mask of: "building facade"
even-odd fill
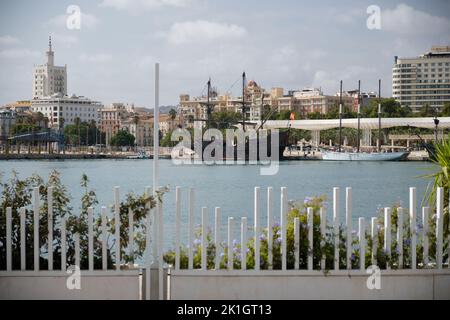
[[[59,93],[63,95],[67,95],[67,66],[54,66],[54,53],[52,47],[51,39],[50,37],[48,51],[46,52],[47,60],[46,64],[34,66],[33,71],[32,99],[39,99],[51,96],[56,93]]]
[[[419,112],[426,105],[439,111],[446,102],[450,102],[450,46],[433,46],[430,51],[418,57],[406,58],[395,57],[395,61],[392,70],[392,87],[393,97],[403,106],[409,106],[415,112]]]
[[[99,111],[103,107],[100,102],[94,101],[82,96],[64,96],[60,93],[56,93],[51,97],[31,100],[31,112],[40,112],[49,119],[49,126],[58,128],[77,123],[76,122],[78,117],[81,122],[90,122],[95,121],[98,125],[100,121],[100,116]]]

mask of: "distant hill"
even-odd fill
[[[163,106],[159,107],[159,110],[161,114],[168,114],[171,109],[173,109],[177,110],[177,107],[175,106]],[[148,112],[153,113],[153,108],[150,109],[146,108],[145,108],[146,110],[144,111]]]

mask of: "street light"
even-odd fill
[[[438,131],[439,119],[437,118],[437,114],[434,118],[435,130],[434,129],[435,140],[436,145],[438,141]]]

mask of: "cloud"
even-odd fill
[[[385,10],[381,12],[381,29],[384,30],[399,34],[415,36],[420,35],[432,35],[443,34],[450,35],[450,20],[446,18],[432,15],[428,13],[415,9],[412,7],[405,4],[400,4],[392,10]]]
[[[98,63],[106,63],[112,61],[113,58],[112,55],[108,54],[102,54],[104,53],[98,54],[88,55],[83,53],[83,54],[80,55],[80,60],[83,62],[100,64]]]
[[[195,21],[187,21],[173,24],[167,35],[169,43],[179,45],[177,44],[182,44],[194,42],[208,41],[222,39],[235,39],[244,37],[247,33],[246,29],[240,26],[233,24],[226,24],[206,21],[204,20],[199,20]]]
[[[9,35],[4,35],[6,36],[0,36],[0,45],[9,45],[18,44],[22,42],[17,38]]]
[[[99,23],[98,19],[95,15],[82,12],[81,13],[81,23],[80,27],[82,31],[83,28],[92,29],[96,28]],[[66,28],[67,19],[69,16],[69,14],[62,14],[53,17],[48,20],[45,24],[48,26],[59,28]]]
[[[187,7],[198,0],[104,0],[100,3],[100,7],[109,7],[113,8],[117,10],[123,10],[128,11],[134,14],[138,14],[142,10],[149,10],[161,8],[166,7]]]
[[[0,51],[0,56],[1,58],[14,59],[18,58],[39,57],[41,52],[32,50],[27,49],[8,49]]]

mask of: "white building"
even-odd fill
[[[35,99],[31,101],[31,111],[36,112],[40,112],[50,119],[49,126],[58,127],[65,126],[71,124],[75,124],[77,118],[79,118],[81,122],[91,122],[93,119],[98,125],[100,121],[100,109],[104,106],[99,102],[93,101],[85,97],[72,95],[70,97],[66,95],[64,97],[61,93],[57,93],[50,97],[44,97],[40,99]]]
[[[67,96],[67,66],[54,66],[54,53],[52,50],[51,36],[49,39],[49,48],[46,53],[47,57],[47,62],[43,65],[34,66],[33,71],[33,81],[32,98],[37,99],[51,96],[56,93],[60,93]]]
[[[412,110],[416,112],[420,111],[423,106],[427,105],[432,108],[441,109],[445,102],[450,102],[450,46],[434,46],[430,51],[418,57],[406,58],[401,58],[395,57],[395,63],[392,70],[392,85],[393,97],[403,106],[409,106]]]

